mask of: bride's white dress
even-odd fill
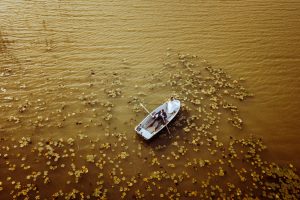
[[[172,113],[177,111],[180,106],[177,102],[178,101],[168,101],[167,104],[167,112],[168,114],[172,114]]]

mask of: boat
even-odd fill
[[[136,131],[138,135],[142,136],[145,140],[149,140],[150,139],[156,135],[165,127],[172,121],[179,111],[180,109],[180,101],[176,99],[173,99],[161,105],[152,111],[151,113],[143,106],[148,113],[149,113],[142,121],[139,125],[135,127],[135,131]],[[165,124],[161,122],[157,121],[152,125],[154,126],[149,126],[150,124],[154,122],[154,115],[160,111],[162,110],[163,108],[167,115],[167,120]],[[159,123],[161,124],[159,126],[158,122]]]

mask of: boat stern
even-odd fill
[[[139,126],[135,127],[135,131],[136,131],[138,135],[142,136],[145,140],[148,140],[153,137],[153,134],[146,129],[141,126],[140,124]]]

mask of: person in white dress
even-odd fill
[[[169,101],[167,103],[166,101],[167,107],[167,113],[171,114],[175,113],[178,109],[180,105],[179,106],[177,101],[175,101],[174,97],[171,97]]]

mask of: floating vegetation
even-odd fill
[[[86,161],[92,163],[96,162],[95,161],[96,155],[87,155],[86,157]]]
[[[106,92],[108,96],[113,98],[121,96],[122,93],[120,88],[115,89],[107,90],[106,91]]]
[[[246,120],[242,119],[239,108],[242,102],[254,96],[244,88],[242,79],[234,79],[223,70],[214,68],[195,55],[172,54],[168,51],[168,59],[162,68],[163,73],[146,76],[150,89],[129,98],[120,88],[124,85],[118,72],[107,75],[113,79],[99,81],[99,83],[108,82],[109,86],[101,89],[106,99],[99,98],[93,91],[82,92],[78,89],[72,89],[79,101],[76,105],[79,109],[69,109],[72,103],[64,102],[54,109],[52,115],[47,116],[43,115],[43,109],[47,109],[47,103],[44,99],[19,103],[15,110],[16,115],[6,115],[8,122],[15,125],[23,123],[27,119],[22,116],[34,110],[37,114],[30,124],[38,128],[41,132],[47,127],[54,124],[56,117],[61,120],[61,130],[65,130],[64,122],[68,120],[72,121],[74,133],[49,137],[39,137],[35,134],[10,137],[4,135],[0,140],[0,197],[6,199],[167,199],[300,199],[300,179],[296,168],[291,164],[281,166],[265,158],[264,153],[267,149],[261,138],[245,133],[243,127]],[[131,117],[143,118],[139,103],[148,95],[165,89],[182,101],[182,108],[175,121],[170,123],[170,136],[165,130],[149,144],[135,135],[132,131],[128,132],[124,125],[132,129],[137,122]],[[116,128],[112,122],[118,122],[116,108],[123,95],[125,104],[132,113],[127,121],[117,124],[122,128]],[[223,131],[222,121],[229,126],[232,134]],[[96,128],[99,137],[90,134],[88,127]],[[98,73],[91,69],[88,76],[96,79]],[[16,98],[5,99],[5,104],[12,105]],[[87,113],[93,116],[87,120],[82,113]],[[93,83],[93,87],[89,87],[90,91],[98,85]],[[3,110],[10,108],[3,106]]]
[[[20,147],[24,147],[31,143],[31,138],[29,137],[22,137],[19,141]]]

